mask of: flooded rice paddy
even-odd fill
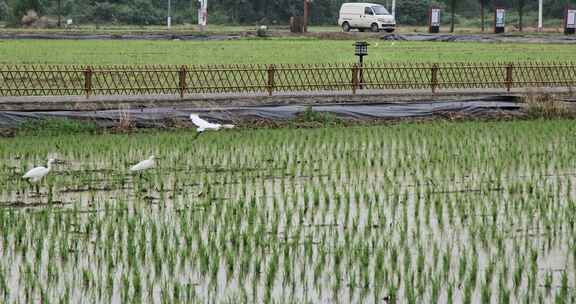
[[[195,131],[157,132],[126,135],[100,135],[32,136],[0,140],[0,302],[11,303],[178,303],[566,303],[575,301],[576,257],[576,124],[572,121],[534,121],[530,122],[404,124],[393,126],[312,129],[238,130],[205,134],[193,141]],[[19,177],[31,167],[45,164],[49,155],[62,161],[41,185],[39,194]],[[131,165],[152,155],[159,156],[158,167],[140,176],[127,173]]]

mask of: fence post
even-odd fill
[[[438,64],[433,64],[431,70],[431,85],[432,93],[435,94],[437,90],[438,84],[438,74],[439,68]]]
[[[511,90],[513,79],[513,64],[509,63],[506,67],[505,86],[506,85],[507,92],[510,92]]]
[[[274,87],[275,65],[269,65],[268,68],[268,79],[267,88],[269,96],[272,96]]]
[[[352,90],[353,94],[355,94],[359,84],[359,79],[358,75],[359,73],[359,69],[357,64],[354,64],[352,68]]]
[[[92,70],[90,66],[87,66],[85,70],[84,71],[84,88],[86,96],[88,99],[92,92],[92,74],[93,74]]]
[[[179,71],[179,87],[180,97],[183,98],[187,88],[186,78],[187,74],[187,70],[185,65],[182,65]]]

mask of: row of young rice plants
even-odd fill
[[[127,135],[96,135],[28,136],[0,140],[0,302],[12,303],[45,302],[78,303],[109,302],[146,302],[165,303],[184,302],[239,303],[269,302],[284,303],[320,302],[485,303],[560,303],[575,302],[576,262],[575,200],[576,152],[575,126],[572,121],[556,121],[399,124],[391,126],[307,129],[243,130],[204,134],[194,141],[194,131],[150,132]],[[41,185],[40,196],[19,178],[28,168],[45,163],[48,154],[63,160]],[[126,168],[151,155],[160,157],[158,168],[132,177]]]

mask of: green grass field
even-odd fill
[[[0,40],[0,64],[235,64],[264,63],[317,63],[352,62],[356,60],[353,54],[352,40],[322,40],[307,38],[275,38],[273,39],[247,39],[228,41],[77,41],[51,40]],[[417,42],[393,42],[378,40],[371,40],[368,61],[407,61],[430,62],[465,61],[506,61],[549,60],[576,61],[576,53],[573,45],[549,44],[516,44]]]

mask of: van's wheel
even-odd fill
[[[371,31],[374,32],[378,32],[379,30],[378,25],[375,23],[374,22],[371,26]]]
[[[342,30],[345,32],[349,32],[350,30],[351,29],[349,24],[347,23],[349,22],[344,22],[342,25]]]

